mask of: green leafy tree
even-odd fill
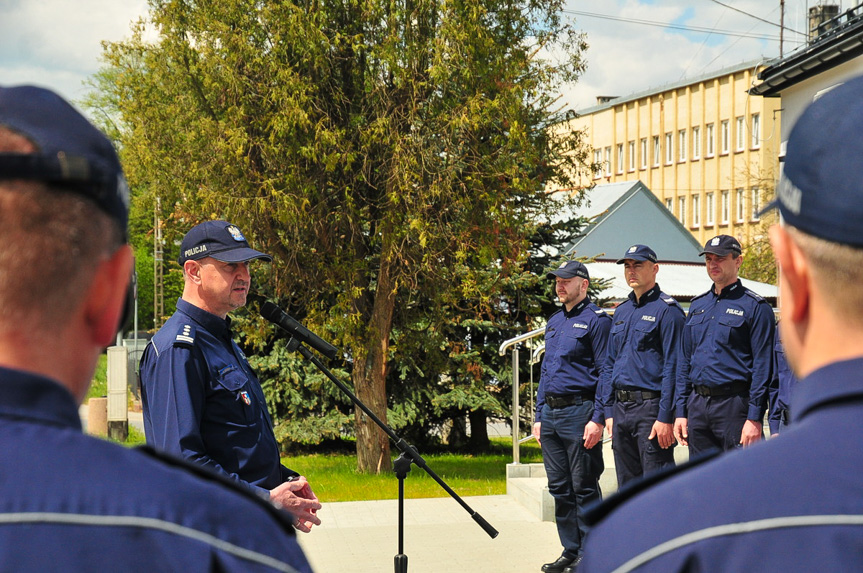
[[[128,41],[105,46],[106,68],[96,81],[119,121],[119,138],[128,176],[137,192],[162,200],[168,245],[198,220],[220,217],[237,222],[253,242],[276,258],[260,287],[262,294],[277,297],[346,351],[346,368],[358,396],[382,419],[387,420],[387,383],[396,336],[421,323],[440,324],[440,314],[454,309],[476,315],[494,299],[500,286],[481,275],[494,266],[502,278],[523,272],[520,266],[538,222],[549,219],[559,205],[543,189],[550,180],[567,188],[586,162],[580,133],[551,135],[548,127],[564,119],[555,102],[560,87],[582,71],[583,38],[561,16],[562,0],[381,1],[281,0],[150,0],[150,19],[159,37],[147,42],[142,22]],[[365,415],[357,412],[355,422],[359,470],[370,472],[390,469],[388,439]],[[451,305],[457,299],[473,302],[465,309]]]

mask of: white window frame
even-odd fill
[[[674,159],[673,138],[673,132],[669,132],[665,134],[665,145],[666,149],[665,158],[665,164],[669,165],[673,164]]]
[[[659,136],[653,136],[653,166],[657,168],[660,164],[661,158],[661,153],[660,140]]]
[[[729,153],[730,143],[730,128],[728,119],[721,122],[720,137],[721,141],[720,146],[720,154],[724,155]]]
[[[685,162],[687,158],[687,133],[685,129],[683,129],[678,131],[678,144],[679,162]]]
[[[605,147],[604,162],[603,166],[604,168],[604,173],[605,177],[611,177],[611,171],[612,167],[611,166],[612,162],[611,151],[611,146]]]
[[[686,196],[682,196],[678,198],[678,219],[682,225],[686,224]]]
[[[737,188],[735,192],[736,196],[736,219],[738,223],[744,222],[745,218],[745,190],[742,188]]]
[[[746,137],[745,136],[746,131],[745,120],[744,116],[736,118],[737,136],[737,151],[743,151],[745,148]]]
[[[750,190],[751,202],[751,221],[756,222],[760,220],[758,213],[760,210],[760,188],[755,187]]]
[[[640,165],[641,170],[646,170],[648,165],[648,139],[643,137],[640,141],[641,153],[641,167]]]
[[[691,198],[692,224],[692,228],[700,228],[700,196],[694,193]]]
[[[708,227],[712,227],[715,223],[715,194],[712,192],[708,192],[705,197],[706,205],[705,204],[706,209],[705,226]]]
[[[760,127],[760,114],[756,113],[751,116],[752,123],[751,138],[751,149],[759,149],[760,147],[761,136],[760,135],[761,128]]]
[[[594,149],[594,162],[597,166],[597,167],[594,173],[594,179],[600,179],[602,176],[602,149]]]
[[[709,158],[713,157],[715,154],[715,127],[713,123],[711,123],[706,125],[706,143],[705,147],[706,157]]]
[[[700,159],[700,151],[701,153],[700,144],[700,127],[692,127],[692,160],[694,161]]]
[[[728,225],[730,220],[730,190],[722,190],[721,193],[721,224]]]
[[[673,199],[671,198],[666,198],[665,201],[665,205],[668,211],[673,214]]]
[[[634,172],[636,165],[636,148],[635,141],[633,140],[628,142],[629,162],[628,161],[629,167],[629,172]]]
[[[617,161],[616,159],[617,167],[617,174],[623,174],[624,168],[624,145],[621,143],[616,145],[617,155]]]

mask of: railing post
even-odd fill
[[[512,352],[512,370],[513,368],[512,381],[513,393],[512,400],[513,404],[512,417],[512,431],[513,463],[517,464],[520,463],[519,425],[519,411],[520,407],[519,402],[519,353],[518,355],[519,344],[514,344]]]

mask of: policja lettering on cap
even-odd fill
[[[589,274],[585,265],[578,261],[565,261],[555,270],[547,272],[546,277],[550,279],[553,278],[572,278],[577,276],[589,280]]]

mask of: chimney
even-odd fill
[[[836,22],[831,21],[839,15],[839,5],[830,4],[828,5],[822,5],[814,6],[809,8],[809,41],[812,42],[818,37],[836,26]]]
[[[602,105],[608,103],[613,100],[618,98],[620,96],[604,96],[600,95],[602,96],[596,96],[597,105]]]

